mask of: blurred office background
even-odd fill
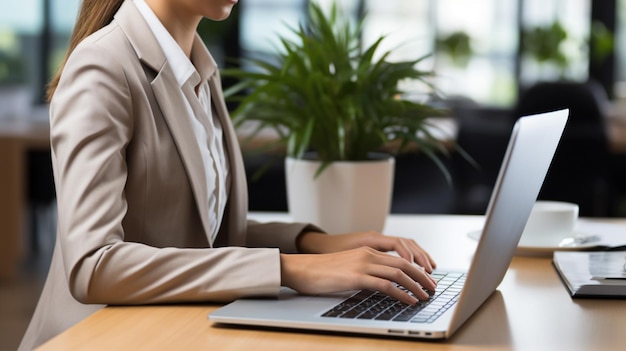
[[[445,160],[455,182],[450,186],[432,161],[416,152],[398,156],[392,211],[398,213],[443,213],[480,214],[484,212],[513,123],[519,115],[568,106],[574,109],[567,140],[562,145],[541,194],[541,198],[578,202],[583,216],[600,217],[626,216],[626,24],[626,0],[341,0],[340,4],[347,15],[357,18],[359,14],[367,13],[362,40],[367,43],[387,33],[386,48],[398,47],[392,60],[432,55],[423,62],[425,69],[433,69],[437,74],[435,82],[441,95],[431,103],[449,109],[454,139],[480,164],[479,168],[472,167],[455,153]],[[0,136],[2,126],[14,123],[47,123],[47,107],[44,101],[44,87],[63,57],[79,6],[79,0],[21,0],[0,2]],[[0,323],[0,350],[14,349],[32,312],[54,236],[54,192],[48,150],[31,150],[28,155],[26,184],[29,211],[28,222],[29,262],[25,262],[25,272],[34,268],[37,273],[29,275],[19,284],[0,281],[0,301],[22,295],[24,302],[9,306],[3,302]],[[199,30],[221,67],[231,65],[229,58],[272,55],[278,34],[288,36],[289,28],[304,20],[307,0],[242,0],[229,20],[220,23],[202,22]],[[249,181],[251,211],[286,211],[286,199],[281,155],[246,152],[245,161],[250,176],[269,160],[275,163],[260,179]],[[424,91],[408,87],[411,94],[422,96]],[[331,0],[318,0],[328,6]],[[6,171],[5,165],[0,165],[0,173]]]

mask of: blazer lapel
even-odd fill
[[[171,71],[166,64],[163,69],[151,84],[160,108],[167,123],[182,160],[187,172],[197,204],[199,212],[207,238],[210,244],[210,230],[208,214],[208,193],[204,165],[198,144],[196,140],[192,124],[187,113],[187,109],[183,95]]]
[[[170,131],[186,170],[197,205],[200,217],[209,243],[210,230],[208,212],[208,193],[204,168],[200,150],[197,144],[191,120],[187,114],[187,109],[184,96],[165,57],[158,43],[149,27],[132,1],[125,1],[116,15],[116,19],[124,31],[135,50],[140,60],[157,73],[151,84],[157,102]]]

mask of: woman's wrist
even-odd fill
[[[280,270],[281,282],[281,286],[285,286],[290,287],[292,283],[290,277],[292,276],[290,273],[289,255],[287,254],[280,254]]]
[[[280,254],[280,263],[281,285],[291,288],[299,292],[302,287],[302,280],[307,274],[307,269],[309,269],[306,259],[308,255],[294,254]]]

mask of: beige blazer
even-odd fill
[[[214,111],[222,123],[232,179],[229,199],[221,228],[213,248],[209,248],[207,191],[202,160],[184,104],[184,99],[166,59],[151,31],[131,1],[125,1],[112,23],[83,41],[69,58],[50,108],[52,153],[58,205],[57,239],[49,273],[34,315],[19,350],[30,350],[68,328],[106,304],[141,304],[231,300],[248,295],[277,295],[280,285],[279,252],[296,252],[295,237],[306,228],[306,224],[260,224],[247,221],[247,189],[240,149],[224,103],[218,71],[215,67],[210,82]],[[205,48],[197,38],[195,45]]]

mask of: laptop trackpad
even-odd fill
[[[285,318],[303,318],[303,316],[308,316],[312,317],[319,316],[332,307],[354,294],[356,291],[351,291],[324,295],[312,296],[302,295],[289,288],[282,287],[279,294],[278,298],[246,298],[237,300],[213,312],[210,316],[211,319],[218,321],[223,317],[228,316],[244,316],[249,319],[264,318],[276,318],[280,319]]]

